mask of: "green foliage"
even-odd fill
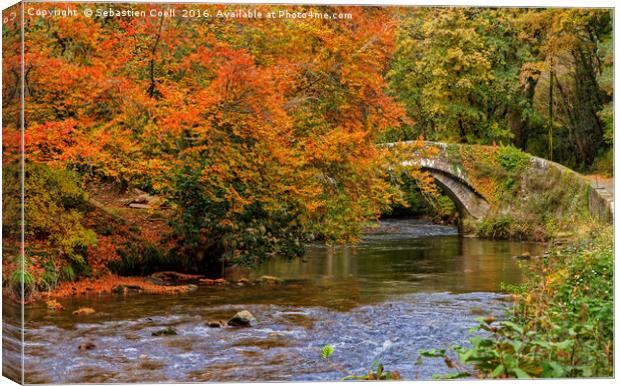
[[[446,363],[455,364],[450,367],[465,368],[470,374],[488,378],[573,377],[610,377],[613,373],[613,230],[608,226],[592,230],[592,235],[569,246],[552,248],[541,260],[530,266],[531,274],[524,290],[519,292],[521,298],[505,321],[496,322],[493,318],[479,319],[479,326],[473,330],[482,333],[469,339],[470,346],[452,346],[459,360],[455,363],[444,350],[427,351],[435,356],[445,356]]]
[[[339,365],[333,362],[329,359],[335,351],[331,345],[327,344],[321,350],[321,356],[328,364],[337,370],[349,374],[342,378],[341,381],[352,380],[400,380],[400,374],[395,371],[391,372],[384,369],[384,365],[380,363],[379,359],[373,361],[367,373],[363,375],[356,375]]]
[[[76,279],[76,275],[74,269],[69,265],[62,267],[60,275],[60,280],[71,282],[75,280]]]
[[[499,239],[537,240],[543,241],[559,233],[576,230],[575,224],[587,223],[592,218],[588,212],[588,202],[589,184],[580,176],[555,164],[540,167],[533,165],[531,156],[512,146],[485,147],[479,146],[462,146],[454,145],[448,152],[452,163],[461,166],[469,181],[491,205],[490,213],[474,226],[478,236]]]
[[[476,231],[478,236],[486,238],[497,239],[507,239],[526,240],[532,237],[533,228],[536,224],[523,219],[515,219],[512,214],[493,214],[486,217],[478,223]]]
[[[35,289],[36,283],[33,275],[29,272],[27,268],[23,270],[21,268],[14,271],[11,275],[9,281],[10,287],[14,293],[19,295],[23,294],[24,297],[28,297]]]
[[[527,286],[524,284],[514,284],[502,282],[501,284],[500,282],[500,291],[508,293],[510,293],[518,295],[522,295],[526,293],[527,291]]]
[[[58,267],[69,264],[84,268],[86,264],[85,257],[87,247],[96,244],[96,234],[82,225],[83,216],[89,209],[87,193],[83,189],[76,173],[66,170],[53,169],[45,165],[28,163],[25,167],[25,184],[24,189],[25,237],[27,242],[42,243],[46,245],[45,251],[29,251],[32,259],[41,260],[41,264],[45,269],[46,275],[44,279],[48,285],[55,285],[60,277],[57,271]],[[18,165],[12,165],[4,168],[4,178],[5,184],[20,187]],[[15,236],[20,234],[19,220],[6,218],[8,222],[3,224],[5,234]],[[13,207],[15,198],[11,198],[8,205]]]
[[[50,246],[52,251],[56,251],[60,257],[79,265],[86,264],[84,257],[87,247],[96,243],[96,236],[94,232],[85,228],[81,222],[84,214],[88,209],[88,196],[81,186],[76,174],[67,170],[57,170],[41,164],[27,164],[25,180],[25,231],[26,237],[46,241]]]
[[[385,217],[392,217],[396,218],[403,217],[418,217],[422,216],[431,218],[438,221],[445,221],[449,222],[455,220],[457,211],[456,206],[450,197],[444,194],[440,194],[435,196],[424,194],[417,181],[404,174],[398,183],[401,194],[400,200],[391,206],[387,212],[382,215]]]
[[[2,175],[2,227],[4,237],[10,236],[19,237],[21,226],[21,179],[19,165],[3,162]]]
[[[606,176],[613,176],[614,168],[614,152],[613,148],[611,148],[595,159],[594,163],[592,167],[592,171]]]
[[[429,204],[415,181],[407,176],[403,176],[399,182],[400,190],[402,194],[400,202],[393,205],[387,214],[390,217],[406,217],[428,215],[429,213]]]
[[[168,255],[161,246],[142,239],[132,238],[117,248],[117,253],[121,259],[110,261],[106,266],[113,272],[120,275],[147,275],[154,272],[168,270],[188,270],[192,268],[187,258]]]
[[[613,139],[613,22],[610,10],[441,8],[411,9],[402,19],[397,40],[397,50],[387,76],[391,83],[391,91],[406,107],[410,123],[389,131],[384,138],[390,142],[406,139],[416,139],[421,135],[430,140],[460,143],[510,143],[533,154],[556,161],[578,170],[590,170],[595,158],[609,149]]]
[[[403,20],[397,42],[397,52],[388,76],[395,94],[404,102],[414,124],[389,133],[390,139],[414,139],[423,134],[427,139],[451,142],[488,143],[508,140],[514,136],[509,128],[512,116],[519,116],[526,120],[528,116],[535,115],[530,102],[519,86],[519,72],[528,55],[525,44],[519,39],[515,13],[492,9],[420,8],[411,11],[410,17]]]
[[[437,214],[443,219],[447,219],[453,217],[457,211],[456,205],[453,200],[449,197],[445,195],[442,195],[437,198],[436,203],[437,203],[436,208]]]
[[[205,266],[224,260],[226,263],[253,266],[273,255],[296,256],[303,254],[307,231],[300,222],[298,209],[284,200],[274,203],[266,203],[267,196],[261,195],[249,197],[252,188],[247,185],[250,181],[237,180],[231,183],[235,190],[250,202],[240,210],[233,210],[234,203],[228,200],[228,190],[213,180],[202,178],[202,169],[188,164],[174,176],[173,190],[167,193],[178,210],[170,222],[180,243],[178,254],[192,257],[195,264]]]
[[[497,155],[497,159],[499,164],[506,172],[511,173],[516,175],[522,172],[529,166],[530,162],[530,156],[518,149],[512,146],[500,146]]]
[[[327,359],[333,354],[334,350],[332,346],[328,344],[324,346],[321,351],[321,355],[323,359]]]
[[[610,146],[605,140],[605,134],[608,129],[604,109],[613,101],[613,89],[611,77],[613,62],[610,39],[613,35],[613,17],[610,9],[587,10],[569,9],[561,10],[549,9],[530,12],[524,16],[523,21],[534,47],[540,48],[527,68],[527,74],[535,85],[533,99],[535,108],[545,115],[547,129],[552,129],[547,141],[547,147],[552,144],[552,149],[538,154],[580,171],[589,171],[595,158]],[[524,147],[531,151],[545,138],[544,130],[535,129],[527,138],[528,146]]]

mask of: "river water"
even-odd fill
[[[477,315],[500,315],[509,304],[499,291],[500,283],[519,283],[523,276],[514,256],[526,252],[537,255],[543,248],[537,244],[460,238],[455,228],[434,225],[418,220],[385,220],[357,246],[332,248],[311,244],[304,258],[295,260],[275,259],[262,266],[256,276],[270,275],[285,279],[284,283],[274,286],[246,286],[235,288],[200,286],[197,291],[182,295],[112,295],[64,300],[65,311],[53,313],[47,311],[43,303],[26,306],[25,355],[26,383],[239,381],[285,381],[338,380],[344,375],[327,364],[320,358],[320,347],[330,343],[335,350],[332,360],[352,372],[363,374],[375,359],[380,359],[388,370],[398,370],[404,379],[428,379],[434,374],[447,372],[442,360],[425,359],[421,365],[415,365],[419,350],[465,343],[469,328],[475,325]],[[252,328],[209,328],[205,322],[215,319],[227,319],[242,309],[249,310],[260,321]],[[93,307],[98,313],[77,318],[71,312],[80,307]],[[177,330],[178,335],[155,337],[151,333],[169,326]],[[94,343],[95,349],[81,352],[78,347],[87,342]],[[7,325],[3,331],[14,338],[19,336]]]

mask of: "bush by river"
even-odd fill
[[[518,301],[506,321],[497,322],[492,318],[480,319],[479,331],[483,334],[471,338],[467,347],[453,347],[456,359],[442,350],[426,352],[427,356],[446,356],[447,360],[458,371],[450,376],[476,375],[482,378],[531,377],[608,377],[613,375],[613,232],[611,225],[593,230],[589,234],[567,245],[553,247],[539,259],[528,266],[529,278],[523,285],[510,287]]]

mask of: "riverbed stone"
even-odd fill
[[[92,308],[87,307],[83,307],[73,311],[73,315],[80,316],[89,315],[95,313],[95,310]]]
[[[245,277],[243,277],[239,279],[235,282],[239,285],[245,285],[250,284],[250,280]]]
[[[176,285],[181,283],[185,283],[198,280],[205,276],[200,275],[190,274],[186,274],[173,271],[163,271],[161,272],[157,272],[150,275],[150,278],[157,280],[164,285]]]
[[[53,299],[46,301],[47,308],[50,310],[59,311],[59,310],[63,310],[64,308],[57,300]]]
[[[279,284],[283,282],[283,279],[279,278],[279,277],[264,275],[265,276],[261,276],[260,281],[261,283],[266,284]]]
[[[125,292],[125,288],[124,285],[119,285],[121,284],[114,286],[111,291],[112,293],[119,294],[123,294]]]
[[[151,276],[148,276],[144,278],[145,281],[151,283],[155,285],[165,285],[164,281],[159,278]]]
[[[118,294],[135,293],[139,293],[143,291],[142,287],[138,285],[134,285],[118,284],[112,288],[112,293]]]
[[[253,323],[257,321],[255,317],[247,310],[242,310],[234,315],[227,323],[229,326],[242,327],[251,327]]]
[[[177,333],[175,329],[171,327],[167,327],[167,328],[160,330],[157,331],[152,333],[152,336],[168,336],[177,335]]]
[[[225,324],[225,322],[220,320],[212,320],[207,322],[207,326],[211,328],[220,328],[224,326]]]
[[[95,344],[91,342],[87,342],[87,343],[80,344],[78,348],[81,351],[85,351],[90,350],[96,348],[96,346]]]
[[[520,255],[514,257],[521,260],[529,260],[533,257],[527,252],[525,252]]]

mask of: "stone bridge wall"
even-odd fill
[[[404,161],[402,165],[416,165],[429,172],[435,179],[437,183],[453,200],[463,215],[477,221],[485,218],[489,211],[491,206],[479,191],[473,182],[469,180],[463,166],[455,162],[448,153],[450,144],[426,141],[426,145],[439,149],[439,153],[431,158],[426,158]],[[595,187],[585,177],[562,165],[534,156],[530,156],[531,168],[543,171],[554,169],[558,170],[562,173],[571,173],[588,188],[588,209],[592,216],[602,222],[613,222],[613,195],[604,189]],[[395,143],[388,143],[381,146],[390,147],[395,146]],[[416,143],[413,141],[404,141],[399,144]],[[460,146],[470,146],[468,145],[456,145]]]
[[[602,222],[607,222],[612,223],[613,221],[614,199],[612,194],[605,189],[600,187],[594,186],[591,181],[587,180],[584,176],[558,163],[534,156],[531,156],[531,162],[533,167],[540,170],[549,170],[551,167],[557,169],[564,173],[571,173],[581,180],[588,188],[588,210],[592,216]]]

